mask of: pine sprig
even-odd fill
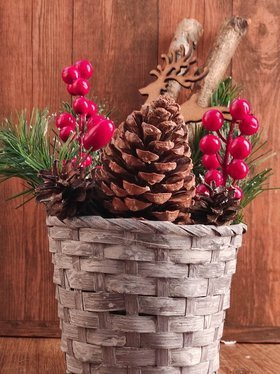
[[[35,188],[43,182],[38,175],[38,171],[52,168],[54,160],[58,159],[60,164],[66,159],[70,159],[76,155],[77,151],[74,141],[72,143],[70,138],[65,144],[60,144],[59,140],[57,136],[50,127],[51,118],[46,110],[41,111],[38,109],[34,109],[29,119],[25,112],[18,113],[15,119],[12,117],[4,120],[0,128],[0,182],[16,177],[22,179],[26,185],[26,189],[14,197],[33,195]]]
[[[240,85],[234,84],[231,77],[227,77],[225,80],[220,83],[217,89],[213,94],[211,98],[211,106],[223,106],[228,107],[231,101],[235,99],[241,92],[242,91],[242,87]]]
[[[206,135],[207,132],[202,125],[196,123],[196,124],[193,125],[192,132],[192,136],[189,141],[190,146],[191,150],[193,165],[193,172],[196,178],[197,183],[201,182],[200,181],[200,176],[203,172],[204,169],[202,165],[201,160],[203,155],[199,147],[199,143],[201,138]]]

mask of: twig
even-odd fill
[[[178,58],[182,56],[182,51],[181,46],[183,45],[185,49],[185,54],[187,54],[189,50],[190,46],[195,47],[198,41],[203,33],[203,29],[201,24],[197,20],[185,18],[178,25],[172,41],[170,45],[169,52],[175,51]],[[179,83],[171,80],[168,84],[167,93],[175,99],[178,97],[181,87]],[[183,74],[183,68],[182,71]]]
[[[210,99],[213,93],[224,76],[232,58],[241,40],[246,33],[251,20],[249,20],[236,16],[234,16],[225,22],[220,31],[217,37],[213,47],[207,59],[206,64],[209,70],[208,74],[204,80],[198,99],[198,104],[202,107],[206,107],[210,105]]]

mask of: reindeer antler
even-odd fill
[[[145,103],[148,103],[154,100],[161,94],[167,91],[168,82],[172,80],[177,82],[183,87],[188,89],[192,88],[194,83],[204,78],[208,72],[205,67],[202,71],[197,68],[195,69],[192,67],[196,66],[197,61],[193,54],[193,49],[191,45],[187,53],[185,53],[185,48],[181,45],[178,58],[174,50],[166,54],[161,55],[161,57],[164,61],[163,66],[159,65],[155,69],[150,72],[150,74],[157,77],[157,80],[153,82],[147,86],[139,90],[142,95],[149,95]]]

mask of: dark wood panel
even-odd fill
[[[248,209],[246,217],[248,225],[248,232],[244,238],[244,245],[239,254],[238,263],[238,269],[233,282],[231,309],[229,310],[228,319],[231,325],[248,326],[252,325],[265,326],[280,326],[280,279],[279,275],[280,261],[280,234],[279,230],[280,214],[279,208],[280,204],[280,191],[269,191],[258,197]],[[234,13],[243,15],[251,18],[251,25],[247,36],[240,46],[233,60],[233,78],[244,85],[244,95],[249,98],[254,111],[259,118],[263,129],[263,137],[268,139],[270,146],[277,152],[277,156],[267,162],[265,166],[274,168],[274,174],[269,183],[269,187],[280,186],[279,162],[280,158],[280,145],[279,141],[280,131],[278,123],[280,100],[280,78],[279,74],[280,66],[280,4],[278,0],[239,1],[234,0]]]
[[[0,100],[1,116],[10,114],[11,110],[25,108],[30,109],[32,102],[32,40],[31,36],[32,30],[32,3],[27,0],[17,4],[13,4],[3,1],[0,2],[0,40],[2,51],[0,62],[1,80],[0,84],[1,90]],[[24,319],[25,309],[25,284],[24,280],[26,269],[26,255],[24,244],[24,239],[28,233],[25,231],[24,220],[24,212],[23,208],[16,210],[16,206],[22,202],[21,198],[16,201],[5,202],[9,196],[19,193],[22,189],[22,183],[16,179],[0,185],[0,202],[1,206],[0,213],[0,285],[0,320],[15,319]]]
[[[148,73],[157,63],[157,0],[146,1],[106,0],[75,0],[74,5],[74,59],[83,58],[89,58],[95,67],[95,71],[92,81],[93,92],[102,100],[106,100],[114,110],[113,117],[119,122],[125,119],[131,111],[140,107],[144,100],[137,90],[149,81]]]
[[[73,6],[71,1],[65,0],[43,0],[34,2],[33,7],[32,39],[33,77],[33,105],[41,108],[48,107],[51,113],[57,112],[63,100],[70,100],[64,84],[61,79],[61,71],[64,66],[71,64],[72,54],[72,24]],[[55,298],[55,288],[52,281],[53,268],[51,262],[51,256],[48,250],[47,231],[45,223],[45,208],[41,205],[32,202],[24,207],[24,229],[26,233],[24,237],[24,248],[26,256],[25,291],[25,320],[51,321],[57,319],[57,304]]]
[[[0,368],[1,374],[23,373],[34,374],[65,374],[64,356],[60,349],[60,343],[59,339],[37,339],[25,338],[18,339],[6,338],[4,339],[0,339]]]
[[[25,320],[21,321],[17,320],[15,321],[12,320],[8,321],[0,321],[0,336],[9,337],[7,336],[26,337],[61,337],[61,332],[59,328],[59,321],[32,321]],[[56,314],[56,307],[55,312]]]
[[[247,327],[226,327],[223,336],[223,340],[228,341],[236,341],[240,343],[280,343],[280,327],[260,327],[251,326]]]
[[[1,44],[5,52],[1,58],[0,69],[2,73],[0,105],[5,115],[12,111],[27,108],[29,113],[33,105],[41,108],[48,106],[51,111],[57,111],[62,100],[67,97],[65,87],[60,78],[61,69],[72,59],[72,1],[43,0],[34,2],[24,1],[14,5],[0,0]],[[44,209],[33,202],[18,210],[14,210],[16,205],[22,202],[22,198],[12,202],[4,203],[6,198],[22,189],[22,183],[14,181],[1,185],[0,236],[1,248],[0,253],[1,261],[0,284],[0,305],[6,305],[0,309],[0,321],[15,320],[22,321],[26,320],[43,321],[56,320],[57,310],[52,281],[52,271],[51,257],[48,251]]]

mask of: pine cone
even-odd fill
[[[39,176],[44,182],[35,189],[36,201],[42,202],[46,205],[47,213],[52,216],[57,216],[60,220],[86,214],[94,214],[95,210],[93,198],[94,196],[94,184],[91,176],[87,176],[84,168],[74,166],[71,161],[67,161],[60,171],[59,169],[57,160],[55,162],[52,170],[44,170],[39,173]]]
[[[185,223],[189,221],[187,209],[191,204],[195,191],[195,179],[192,173],[192,162],[190,156],[190,148],[188,144],[188,132],[183,117],[180,112],[180,106],[171,98],[167,96],[161,96],[150,105],[144,105],[140,111],[135,111],[127,117],[126,121],[120,124],[115,133],[113,140],[105,149],[102,157],[103,167],[96,172],[96,181],[97,187],[103,194],[105,208],[116,216],[143,218],[153,220],[166,220],[178,223]]]
[[[206,186],[209,188],[210,196],[202,195],[197,195],[194,199],[195,203],[189,210],[193,223],[198,224],[203,224],[222,225],[229,224],[235,219],[240,208],[240,199],[234,198],[234,189],[230,189],[224,186],[215,187],[215,182],[211,184]]]

